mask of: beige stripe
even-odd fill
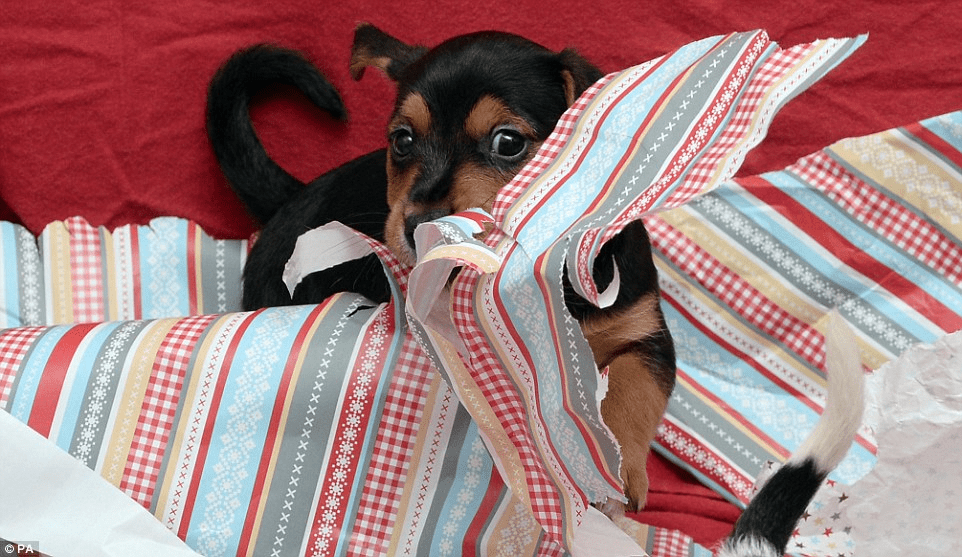
[[[826,308],[814,303],[808,298],[779,279],[777,274],[757,260],[747,255],[734,244],[727,241],[727,236],[718,234],[715,229],[703,223],[696,214],[683,207],[658,214],[660,218],[682,233],[779,307],[804,323],[813,324],[822,332],[827,313]],[[875,345],[860,338],[859,344],[864,364],[875,369],[890,360],[885,353]],[[748,330],[741,321],[736,321],[730,314],[731,308],[719,306],[698,293],[698,298],[716,308],[718,316],[723,317],[747,335]],[[660,273],[673,276],[675,281],[684,283],[692,280],[686,275],[678,275],[656,258]],[[752,334],[753,338],[763,341],[769,337]],[[784,356],[790,353],[779,349]]]
[[[118,386],[119,395],[115,401],[105,435],[109,440],[98,464],[98,470],[104,478],[114,485],[119,487],[127,461],[152,369],[159,347],[178,319],[163,319],[149,323],[133,344],[124,365],[125,372],[122,378],[122,389]]]
[[[957,237],[962,237],[962,193],[953,186],[962,180],[958,171],[950,167],[932,151],[910,141],[898,129],[865,137],[843,140],[829,148],[872,182],[910,204],[917,210]]]
[[[44,276],[47,302],[47,316],[46,323],[51,324],[74,324],[73,305],[73,298],[70,271],[70,236],[65,223],[61,220],[48,225],[41,235],[41,241],[43,257]]]

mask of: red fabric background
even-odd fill
[[[620,0],[529,2],[494,0],[479,2],[351,0],[327,3],[286,0],[178,0],[136,3],[123,0],[23,0],[6,3],[0,13],[0,217],[27,225],[36,234],[50,221],[79,214],[95,225],[141,224],[156,216],[173,215],[193,219],[216,237],[246,238],[255,227],[226,186],[209,149],[203,127],[206,84],[217,66],[234,50],[254,42],[272,42],[304,50],[341,91],[352,117],[346,125],[333,122],[288,90],[264,98],[254,109],[255,122],[272,155],[297,176],[306,179],[380,146],[393,94],[393,84],[372,70],[359,82],[351,81],[347,69],[352,31],[357,22],[370,21],[405,41],[431,44],[456,34],[488,27],[519,33],[555,49],[573,45],[607,72],[630,66],[706,36],[761,27],[784,46],[826,37],[869,33],[869,42],[826,78],[787,106],[776,118],[766,141],[749,156],[741,175],[776,169],[843,137],[863,135],[962,108],[961,2],[858,0],[834,2],[692,0],[687,2]],[[680,529],[706,545],[725,533],[738,512],[663,460],[652,461],[652,493],[643,520]]]

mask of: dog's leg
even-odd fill
[[[666,407],[667,399],[644,357],[636,352],[628,352],[613,359],[608,365],[608,392],[601,405],[602,416],[621,446],[622,458],[620,474],[625,486],[625,494],[629,500],[625,510],[634,511],[644,507],[649,486],[646,465],[650,447],[649,442],[653,439]]]

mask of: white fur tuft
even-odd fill
[[[766,540],[757,538],[747,538],[735,542],[728,539],[715,555],[715,557],[782,557],[782,553]]]
[[[864,378],[857,343],[854,333],[837,310],[832,310],[829,315],[826,337],[827,401],[822,416],[811,433],[792,455],[788,462],[798,464],[812,457],[820,471],[827,472],[835,468],[848,451],[861,424],[864,407]]]

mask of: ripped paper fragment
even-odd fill
[[[618,282],[600,292],[592,277],[594,259],[604,244],[631,222],[653,212],[681,206],[731,178],[749,150],[760,142],[779,107],[834,67],[865,41],[865,37],[827,40],[781,49],[760,31],[711,38],[692,43],[664,57],[606,77],[589,89],[569,110],[531,163],[497,195],[490,217],[473,210],[422,225],[417,232],[419,260],[409,276],[396,278],[406,296],[404,305],[411,332],[477,424],[496,467],[512,494],[532,513],[549,540],[570,548],[590,502],[622,497],[619,446],[601,419],[597,401],[604,393],[604,379],[595,367],[589,344],[564,304],[562,276],[567,273],[576,292],[602,308],[617,295]],[[494,225],[482,242],[475,237],[481,221]],[[303,276],[319,268],[292,268],[289,277]]]
[[[0,514],[0,536],[11,541],[37,541],[41,552],[58,557],[74,555],[88,557],[200,557],[172,532],[168,530],[149,512],[91,470],[6,412],[0,410],[0,448],[4,454],[0,461],[0,477],[2,481],[3,510]]]
[[[933,343],[915,346],[896,360],[881,367],[870,378],[867,385],[868,408],[865,423],[875,431],[878,442],[878,460],[873,471],[850,487],[851,503],[845,517],[852,522],[857,557],[898,557],[906,555],[950,556],[962,554],[962,452],[962,332],[955,332]]]

